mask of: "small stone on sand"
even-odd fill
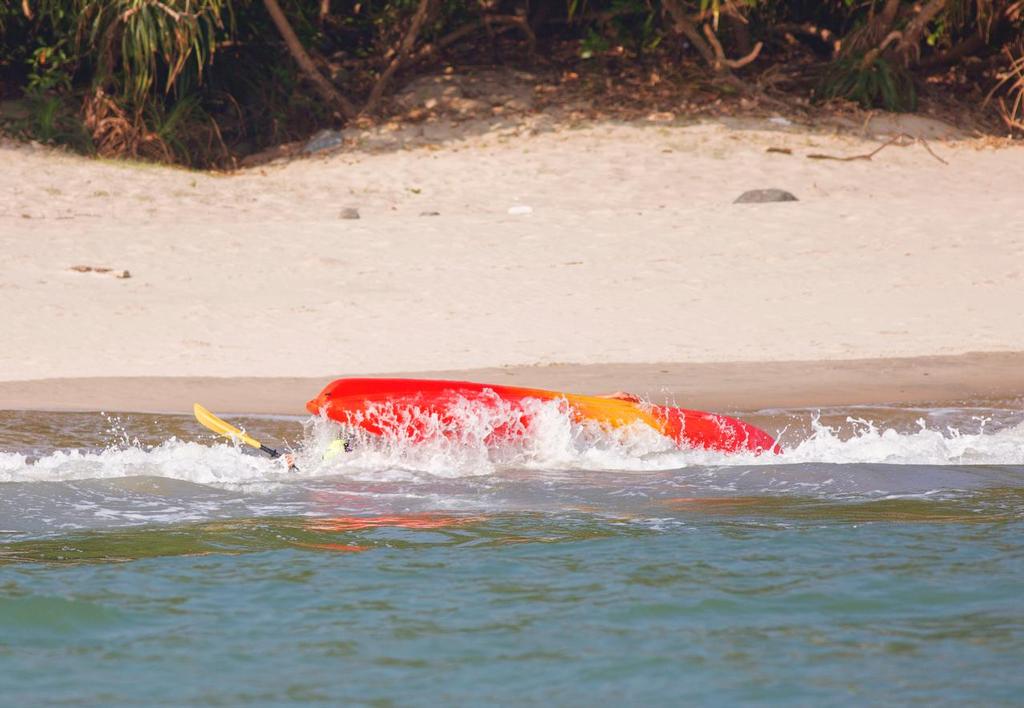
[[[792,193],[779,189],[758,189],[746,191],[737,198],[733,203],[759,203],[799,201]]]
[[[338,218],[345,219],[361,219],[358,209],[349,207],[341,210]]]

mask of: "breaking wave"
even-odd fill
[[[757,423],[778,436],[785,449],[784,455],[742,453],[735,454],[680,448],[643,424],[613,430],[574,421],[559,402],[536,402],[529,411],[532,424],[494,443],[493,433],[521,427],[520,413],[465,403],[453,420],[417,420],[419,433],[375,437],[321,418],[306,420],[301,440],[293,447],[299,470],[284,477],[282,464],[204,435],[202,443],[173,436],[148,444],[130,436],[124,425],[116,426],[116,440],[100,449],[59,449],[42,452],[0,452],[0,482],[45,482],[142,476],[165,477],[204,485],[257,487],[281,482],[335,475],[360,480],[480,477],[504,470],[649,472],[696,467],[730,468],[812,464],[956,465],[1019,465],[1024,463],[1024,420],[1016,410],[981,418],[968,409],[953,417],[921,415],[916,421],[899,424],[856,416],[790,411],[761,416]],[[350,441],[351,452],[334,453],[339,436]]]

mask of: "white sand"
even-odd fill
[[[381,134],[365,148],[220,177],[141,165],[99,162],[6,144],[0,151],[0,380],[104,376],[316,376],[554,363],[739,362],[896,357],[1024,350],[1024,149],[983,149],[969,142],[931,145],[949,164],[939,164],[920,146],[886,148],[870,162],[810,161],[806,153],[857,154],[875,148],[879,142],[762,125],[757,129],[648,123],[550,131],[516,127],[448,141],[448,126],[412,128],[422,135],[395,149],[407,134]],[[733,205],[744,189],[785,188],[799,197],[798,203]],[[130,270],[131,279],[68,270],[77,264]],[[358,207],[361,220],[338,219],[343,207]],[[766,154],[767,147],[789,147],[793,155]],[[530,215],[509,215],[512,206],[531,206]]]

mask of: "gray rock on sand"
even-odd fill
[[[361,219],[358,209],[350,207],[346,207],[341,210],[339,214],[339,218],[344,219]]]
[[[424,211],[420,212],[420,217],[423,217],[440,216],[440,212],[436,211]]]
[[[304,154],[311,154],[333,149],[342,145],[344,139],[341,132],[333,130],[321,130],[312,136],[301,149]]]
[[[740,195],[733,203],[759,203],[799,201],[792,193],[787,191],[773,188],[774,189],[765,189],[749,190]]]

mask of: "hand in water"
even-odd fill
[[[619,400],[636,403],[642,402],[641,401],[640,397],[631,393],[620,391],[615,391],[617,392],[596,396],[599,398],[603,398]]]
[[[328,462],[332,460],[340,454],[350,452],[351,448],[350,442],[345,439],[337,439],[330,444],[322,457],[323,461]],[[296,457],[294,453],[286,452],[278,457],[287,467],[288,471],[293,471],[296,469],[295,462]]]

